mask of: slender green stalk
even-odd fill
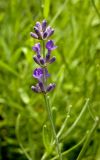
[[[62,160],[62,156],[60,151],[58,139],[56,134],[55,127],[53,122],[53,118],[50,106],[49,101],[49,97],[45,94],[44,93],[44,98],[46,106],[46,108],[48,113],[48,117],[50,121],[52,129],[52,131],[55,141],[57,149],[57,151],[59,155],[59,159]]]
[[[69,134],[70,133],[71,133],[73,129],[74,129],[81,118],[86,110],[89,102],[89,97],[86,101],[85,105],[84,105],[82,110],[77,118],[70,128],[68,129],[66,133],[62,135],[61,139],[62,139],[68,136]]]
[[[59,146],[58,138],[56,134],[55,127],[53,122],[53,118],[51,108],[49,102],[49,98],[46,94],[42,94],[44,95],[44,98],[45,102],[48,115],[48,117],[50,121],[52,129],[52,131],[55,141],[57,150],[59,157],[60,160],[62,160],[62,157]],[[43,74],[44,75],[43,77],[43,81],[45,88],[47,84],[46,85],[47,81],[47,80],[45,76],[45,68]],[[42,45],[43,49],[42,47],[43,54],[43,58],[45,58],[45,42],[43,39],[43,47]]]
[[[91,139],[92,135],[96,129],[98,125],[99,119],[97,116],[96,118],[92,128],[89,133],[85,142],[79,155],[77,159],[78,160],[82,160],[82,158],[88,146]]]
[[[86,135],[79,141],[80,142],[76,144],[76,145],[69,149],[63,152],[62,155],[63,156],[68,154],[79,147],[80,145],[81,147],[81,145],[84,141],[85,140],[87,135]],[[55,160],[58,159],[58,156],[56,156],[51,159],[51,160]]]
[[[42,41],[43,45],[43,58],[45,58],[45,41],[44,40]]]
[[[61,128],[58,133],[57,136],[59,138],[63,132],[65,128],[67,123],[70,116],[70,110],[72,106],[70,104],[69,109],[69,110],[66,117],[64,122],[61,127]]]

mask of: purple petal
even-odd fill
[[[47,70],[48,69],[42,68],[36,68],[33,72],[33,77],[39,80],[39,81],[43,81],[43,77],[44,77],[44,81],[47,77],[51,76],[50,75]]]
[[[41,48],[40,43],[36,43],[33,47],[32,49],[37,52],[40,51],[40,46]]]
[[[53,50],[57,48],[57,46],[54,46],[54,42],[52,40],[48,40],[47,44],[46,42],[46,47],[49,51]]]
[[[33,77],[39,79],[41,79],[43,76],[43,69],[41,68],[36,68],[33,73]]]

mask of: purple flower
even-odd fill
[[[52,29],[49,25],[47,28],[47,24],[46,20],[43,20],[42,23],[38,22],[36,22],[36,26],[35,24],[34,29],[35,33],[32,32],[30,33],[33,38],[42,40],[43,38],[43,40],[48,38],[49,37],[54,33],[54,29]]]
[[[54,29],[52,29],[49,25],[46,29],[46,30],[43,35],[43,37],[44,39],[49,37],[54,33]]]
[[[43,69],[41,68],[36,68],[33,73],[33,77],[39,79],[43,77]]]
[[[51,51],[57,48],[57,46],[55,46],[53,41],[52,40],[48,40],[47,44],[46,42],[46,49],[47,47],[48,51]]]
[[[49,64],[53,63],[56,59],[56,57],[51,57],[51,51],[57,48],[57,46],[55,46],[53,40],[48,40],[46,43],[44,42],[45,45],[42,46],[41,47],[40,43],[36,43],[32,48],[34,52],[35,50],[36,55],[33,56],[34,61],[40,66],[40,68],[36,68],[33,72],[33,77],[37,79],[38,83],[34,86],[31,87],[34,92],[39,93],[45,93],[45,95],[48,91],[49,92],[55,88],[55,84],[49,83],[51,84],[47,85],[47,78],[51,75],[48,72],[47,68],[48,64]],[[47,24],[46,20],[43,20],[42,23],[38,22],[37,21],[34,27],[34,31],[35,33],[32,32],[30,33],[32,37],[36,39],[43,40],[43,41],[47,39],[49,37],[54,33],[54,29],[49,26],[47,26]],[[45,48],[47,49],[47,53],[45,54]],[[44,53],[40,53],[43,52],[44,52]]]
[[[37,43],[31,48],[37,53],[37,57],[40,58],[41,57],[40,52],[41,48],[40,43]]]
[[[44,78],[51,76],[50,75],[47,70],[48,69],[42,68],[36,68],[33,73],[33,77],[39,80],[43,80],[42,79],[44,75]]]

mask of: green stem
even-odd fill
[[[42,41],[43,45],[43,58],[45,58],[45,41],[44,40]]]
[[[89,101],[89,97],[86,101],[85,105],[84,105],[82,110],[77,118],[70,128],[68,129],[66,133],[62,135],[61,139],[63,139],[69,135],[76,126],[77,124],[80,120],[87,108]]]
[[[44,94],[44,98],[46,106],[47,111],[48,113],[48,117],[50,121],[52,129],[52,131],[55,141],[57,150],[59,157],[60,160],[62,160],[62,157],[59,146],[58,138],[56,134],[55,127],[53,122],[53,118],[51,108],[49,102],[49,96],[48,98],[46,94]],[[45,67],[43,70],[43,83],[45,87],[48,85],[46,84],[47,82],[45,75]],[[43,58],[45,58],[45,42],[43,39],[42,43],[43,41]]]
[[[44,98],[46,106],[46,108],[48,113],[48,117],[50,121],[52,129],[52,131],[55,141],[57,149],[58,155],[59,155],[59,159],[62,160],[62,156],[60,151],[58,139],[56,134],[55,127],[53,121],[52,113],[51,110],[49,102],[49,97],[45,94],[44,93]]]
[[[68,154],[79,147],[80,146],[81,146],[85,139],[87,135],[86,135],[79,141],[80,142],[68,150],[64,151],[62,154],[62,156],[64,156]],[[51,160],[55,160],[58,159],[58,156],[56,156],[51,159]]]
[[[61,127],[61,128],[58,133],[57,136],[59,138],[63,132],[66,126],[68,120],[70,116],[70,110],[72,106],[70,104],[69,109],[69,110],[66,117],[64,122]]]
[[[92,128],[89,133],[85,142],[79,155],[77,159],[78,160],[82,160],[82,158],[90,142],[92,135],[96,129],[99,123],[99,118],[97,116],[96,118]]]

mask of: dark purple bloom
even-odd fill
[[[43,78],[44,75],[45,78],[50,76],[50,75],[47,70],[48,69],[42,68],[36,68],[33,73],[33,77],[39,79],[37,80],[41,80],[41,78]]]
[[[46,49],[47,47],[48,51],[51,51],[57,48],[57,46],[55,46],[53,41],[52,40],[48,40],[47,44],[46,42]]]
[[[43,69],[41,68],[36,68],[33,73],[33,77],[34,77],[38,79],[42,78],[43,76]]]

